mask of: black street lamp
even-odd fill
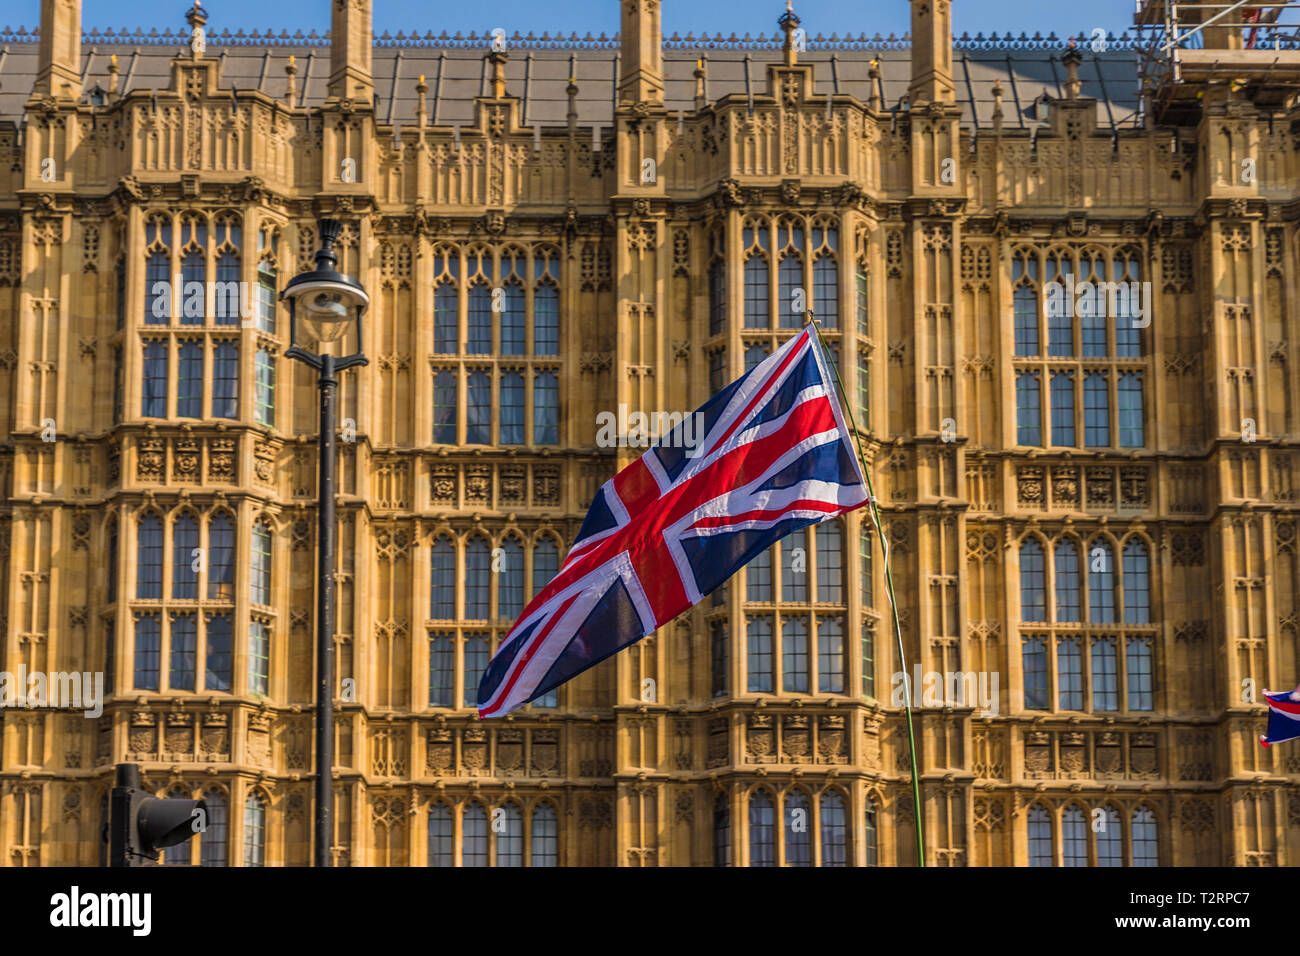
[[[370,300],[367,292],[357,280],[336,270],[338,259],[334,246],[340,231],[340,222],[332,219],[319,220],[321,246],[315,257],[316,269],[292,277],[279,297],[289,305],[290,345],[285,356],[300,360],[317,371],[320,396],[318,536],[316,743],[315,867],[331,867],[332,807],[334,607],[335,507],[335,405],[339,371],[369,363],[362,350],[362,315]],[[343,357],[332,354],[354,320],[357,334],[357,352]],[[319,355],[298,345],[297,325],[301,308],[301,320],[323,351]]]

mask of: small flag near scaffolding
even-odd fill
[[[1300,687],[1293,691],[1273,692],[1263,691],[1269,707],[1269,715],[1267,732],[1259,738],[1261,743],[1265,748],[1272,744],[1300,737]]]

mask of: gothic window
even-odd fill
[[[265,695],[269,693],[270,630],[267,624],[261,621],[255,620],[250,622],[248,648],[248,693]]]
[[[748,692],[770,693],[774,690],[773,679],[773,641],[771,616],[750,616],[747,626],[747,648]]]
[[[168,346],[165,341],[151,340],[144,345],[143,383],[142,396],[142,417],[167,418],[168,367],[169,363]]]
[[[524,286],[518,278],[511,278],[505,282],[503,308],[501,312],[501,344],[500,351],[502,355],[516,356],[525,354],[525,327],[526,315]]]
[[[106,604],[114,604],[117,600],[117,595],[119,560],[118,550],[119,546],[119,524],[117,518],[113,517],[109,521],[107,531],[107,550],[106,561],[107,565]]]
[[[206,224],[192,219],[188,219],[181,222],[181,300],[182,306],[180,321],[182,325],[201,325],[205,324],[206,286],[207,273],[206,264]]]
[[[788,602],[807,602],[809,582],[807,543],[806,532],[798,531],[780,542],[782,590],[782,600]]]
[[[255,356],[255,418],[258,423],[269,426],[274,426],[275,400],[275,361],[273,355],[266,349],[258,349]]]
[[[112,353],[113,357],[113,424],[119,424],[123,421],[125,394],[124,369],[122,347],[118,345],[113,347]]]
[[[1103,808],[1099,828],[1096,832],[1097,866],[1102,867],[1119,867],[1123,865],[1123,830],[1119,812],[1110,806]]]
[[[534,288],[534,345],[533,354],[537,356],[559,356],[559,328],[558,255],[548,250],[535,253],[534,265],[536,284]]]
[[[1074,446],[1076,442],[1075,421],[1075,389],[1072,373],[1068,371],[1056,371],[1051,373],[1051,444],[1055,446]]]
[[[1104,301],[1098,303],[1096,293],[1100,283],[1105,281],[1105,260],[1100,250],[1086,250],[1079,255],[1079,268],[1076,282],[1080,290],[1071,304],[1077,313],[1081,328],[1081,338],[1084,358],[1102,358],[1108,355],[1107,334],[1108,317]]]
[[[523,813],[519,806],[513,803],[507,803],[494,812],[500,813],[498,828],[496,832],[496,866],[501,867],[523,867],[524,861]]]
[[[757,790],[749,797],[749,866],[754,867],[774,867],[776,863],[775,813],[772,797],[766,790]]]
[[[767,349],[759,345],[751,345],[746,349],[745,356],[745,371],[748,372],[758,366],[767,358],[768,354]]]
[[[808,626],[806,619],[798,617],[783,617],[781,638],[782,658],[783,690],[788,693],[807,693],[809,689]]]
[[[1088,863],[1088,828],[1083,810],[1076,805],[1071,805],[1064,810],[1062,817],[1062,862],[1065,867],[1086,867]]]
[[[842,619],[837,616],[818,615],[817,620],[818,668],[818,691],[822,693],[845,693],[845,663]]]
[[[1012,263],[1013,306],[1015,355],[1019,357],[1039,356],[1039,313],[1038,258],[1033,252],[1023,250],[1016,253]]]
[[[550,803],[541,803],[534,808],[531,819],[531,832],[530,865],[534,867],[558,867],[558,821],[555,809]]]
[[[160,619],[157,614],[141,614],[136,617],[134,640],[134,689],[155,691],[159,690],[159,675],[161,652],[161,632]]]
[[[454,354],[458,352],[458,305],[456,288],[450,281],[443,281],[436,284],[434,298],[434,352],[441,354]]]
[[[1094,538],[1089,547],[1089,571],[1088,580],[1089,602],[1089,619],[1092,624],[1109,624],[1115,622],[1115,588],[1113,559],[1110,545],[1102,538]]]
[[[488,542],[479,535],[470,539],[466,547],[465,603],[464,617],[469,620],[487,620],[489,616],[489,602],[491,554]]]
[[[1041,425],[1041,397],[1040,384],[1036,373],[1028,371],[1017,371],[1016,379],[1017,443],[1024,446],[1042,446]]]
[[[1110,443],[1110,426],[1109,391],[1105,373],[1099,372],[1088,372],[1084,378],[1084,428],[1085,446],[1090,447],[1108,447]]]
[[[499,383],[500,425],[500,445],[520,445],[524,443],[524,385],[523,374],[516,372],[503,372]]]
[[[866,263],[860,260],[858,264],[855,279],[855,300],[857,323],[857,331],[860,336],[870,337],[870,293],[869,274]]]
[[[1152,670],[1152,651],[1153,643],[1151,637],[1136,637],[1127,639],[1125,650],[1128,705],[1129,711],[1149,711],[1153,709]]]
[[[181,341],[179,345],[178,368],[178,388],[176,413],[178,417],[197,418],[202,417],[203,363],[203,345],[196,341]]]
[[[451,620],[455,618],[456,563],[454,546],[450,540],[444,537],[438,537],[434,542],[431,551],[431,605],[430,618],[438,620]]]
[[[874,606],[873,592],[874,588],[873,577],[873,533],[865,517],[860,525],[860,552],[861,598],[864,606],[869,607]]]
[[[813,307],[815,315],[821,325],[827,329],[837,329],[839,324],[838,267],[833,253],[824,251],[817,254],[813,267]],[[820,231],[815,229],[814,234]]]
[[[220,512],[209,521],[208,581],[207,596],[213,600],[233,600],[234,568],[234,533],[232,521],[228,515]]]
[[[428,867],[454,867],[453,842],[453,821],[451,808],[442,803],[436,803],[430,806],[427,827],[428,851]]]
[[[538,540],[533,550],[533,591],[534,595],[542,590],[552,579],[558,571],[559,564],[558,549],[552,538],[544,536]]]
[[[1083,686],[1081,641],[1079,637],[1060,637],[1057,644],[1058,706],[1062,710],[1083,710]]]
[[[872,867],[878,866],[878,845],[877,822],[877,810],[868,798],[865,814],[863,837],[865,848],[865,866]]]
[[[501,545],[501,564],[497,575],[498,593],[498,617],[505,620],[515,621],[522,612],[524,605],[524,562],[522,545],[513,538],[506,538]]]
[[[195,686],[197,639],[197,625],[196,616],[192,613],[176,613],[171,616],[170,627],[170,661],[168,686],[170,690],[180,690],[193,691]]]
[[[1059,299],[1049,297],[1048,320],[1048,358],[1072,357],[1074,353],[1072,311],[1062,307]],[[1056,252],[1049,252],[1046,258],[1046,279],[1048,283],[1061,282],[1060,254]]]
[[[172,226],[169,218],[153,217],[145,225],[146,258],[144,295],[145,309],[143,322],[147,325],[168,325],[172,307],[171,284],[171,258]]]
[[[1098,637],[1092,639],[1091,648],[1092,669],[1093,711],[1115,711],[1119,709],[1117,651],[1115,637]]]
[[[1132,867],[1153,867],[1158,865],[1158,829],[1154,812],[1145,806],[1140,806],[1132,815],[1131,828]]]
[[[820,801],[821,865],[825,867],[847,867],[847,832],[845,802],[842,794],[832,791],[823,794]]]
[[[456,373],[448,370],[443,370],[436,373],[434,381],[434,404],[433,421],[434,429],[433,442],[445,444],[455,444],[457,440],[458,383]]]
[[[1080,622],[1080,579],[1079,556],[1077,545],[1070,540],[1062,540],[1056,544],[1054,574],[1055,578],[1056,622]]]
[[[211,788],[202,795],[207,809],[207,824],[201,835],[200,844],[200,852],[201,866],[210,867],[226,866],[228,862],[227,849],[228,830],[227,813],[227,806],[224,794],[219,790]]]
[[[207,650],[205,666],[206,670],[205,689],[228,692],[232,691],[233,677],[233,646],[232,617],[228,614],[211,614],[206,617],[206,634]]]
[[[136,598],[141,599],[159,599],[163,597],[162,587],[163,575],[163,531],[162,520],[157,514],[148,514],[141,518],[138,528],[137,547],[137,589]]]
[[[215,343],[213,353],[212,417],[233,419],[238,417],[239,347],[238,343],[228,341]]]
[[[787,218],[781,220],[778,226],[776,247],[779,251],[777,316],[777,328],[796,329],[802,327],[806,320],[806,311],[808,306],[807,285],[804,279],[804,230],[797,220]],[[795,290],[801,290],[802,294],[797,299]]]
[[[1150,308],[1151,304],[1141,293],[1141,260],[1137,249],[1120,250],[1115,256],[1112,265],[1113,281],[1117,284],[1115,318],[1116,354],[1119,358],[1141,358],[1141,327],[1147,321],[1142,312],[1142,307]]]
[[[488,821],[485,809],[481,804],[471,803],[465,807],[462,817],[462,867],[488,867]]]
[[[199,535],[198,522],[193,515],[183,514],[174,521],[172,532],[172,598],[177,599],[190,600],[198,598],[198,576],[196,560],[199,556]]]
[[[709,379],[709,395],[716,395],[725,386],[725,350],[718,349],[708,353]]]
[[[728,795],[720,794],[714,799],[712,832],[713,842],[713,866],[718,867],[731,866],[731,816]]]
[[[770,325],[770,281],[769,276],[770,262],[767,250],[769,241],[768,229],[763,225],[746,225],[743,231],[743,243],[745,252],[744,279],[744,326],[748,329],[767,329]]]
[[[274,336],[276,330],[276,313],[278,276],[274,265],[266,259],[262,259],[258,264],[257,281],[257,330]],[[234,269],[238,272],[238,262],[237,257],[234,261]],[[222,260],[219,260],[219,275],[223,267]]]
[[[1142,375],[1138,372],[1120,374],[1117,387],[1119,446],[1127,448],[1141,447],[1145,444],[1144,431],[1144,404]]]
[[[1026,710],[1049,710],[1046,639],[1038,636],[1024,638],[1022,645],[1022,668],[1024,691],[1024,706]]]
[[[490,379],[487,373],[482,371],[475,371],[469,375],[468,386],[467,425],[466,442],[470,444],[491,444],[492,392]]]
[[[1123,553],[1123,572],[1124,618],[1126,624],[1150,624],[1150,590],[1148,553],[1146,545],[1139,538],[1131,538],[1125,546]]]
[[[802,791],[794,790],[786,797],[784,810],[785,838],[785,862],[787,866],[797,866],[804,867],[812,865],[811,814],[808,798]]]
[[[558,375],[552,371],[542,371],[535,374],[534,382],[534,444],[543,445],[558,445],[559,401]]]
[[[817,601],[838,604],[843,602],[843,570],[842,566],[843,544],[843,526],[841,520],[833,518],[818,524],[813,528],[817,545]]]
[[[1021,620],[1028,622],[1041,622],[1047,620],[1046,606],[1045,561],[1042,545],[1037,539],[1029,538],[1022,543],[1020,550],[1020,580]]]
[[[712,621],[710,625],[710,652],[711,694],[715,697],[726,695],[728,686],[728,639],[726,625],[723,621]]]
[[[709,265],[708,280],[709,326],[709,335],[716,335],[721,334],[725,327],[726,319],[726,272],[725,259],[717,258]]]
[[[486,355],[492,353],[492,292],[486,281],[477,280],[469,287],[468,304],[468,334],[467,355]]]
[[[861,350],[858,354],[857,374],[858,396],[858,416],[857,427],[863,431],[870,431],[870,367],[868,354]]]
[[[450,634],[435,634],[430,637],[429,648],[429,706],[434,707],[454,707],[455,661],[454,636]]]
[[[272,532],[269,524],[264,520],[259,520],[253,525],[251,541],[250,597],[253,604],[267,605],[271,604],[271,582]]]
[[[747,600],[751,602],[772,602],[772,552],[771,548],[765,548],[754,556],[746,567],[747,595]]]
[[[267,807],[267,800],[260,793],[252,793],[247,798],[244,805],[244,866],[259,867],[265,864],[266,811]]]
[[[1034,867],[1049,867],[1053,865],[1052,826],[1048,811],[1040,805],[1036,804],[1029,808],[1027,814],[1029,866]]]
[[[463,645],[464,663],[464,692],[462,706],[471,708],[476,706],[479,686],[484,672],[488,664],[490,655],[489,636],[483,633],[467,635]]]
[[[875,674],[874,669],[874,631],[871,622],[864,621],[861,630],[862,680],[862,693],[868,697],[874,697]]]

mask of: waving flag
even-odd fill
[[[478,710],[482,717],[503,716],[663,626],[719,586],[758,553],[795,530],[857,508],[867,501],[866,484],[834,388],[834,376],[810,326],[741,378],[729,385],[599,489],[573,547],[556,576],[529,603],[484,672],[478,691]]]
[[[1300,687],[1293,691],[1273,692],[1263,691],[1269,708],[1268,723],[1266,734],[1260,737],[1261,744],[1266,747],[1272,744],[1300,737]]]

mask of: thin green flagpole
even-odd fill
[[[891,569],[888,541],[882,527],[878,505],[853,412],[852,405],[835,363],[828,361],[835,375],[844,408],[848,414],[867,486],[869,510],[882,547],[887,588],[898,646],[900,664],[903,675],[904,704],[910,751],[912,784],[919,865],[923,868],[926,864],[924,838],[923,811],[920,795],[919,776],[911,702],[911,690],[907,671],[906,658]],[[828,359],[832,357],[812,310],[807,310],[808,322],[813,328]]]

